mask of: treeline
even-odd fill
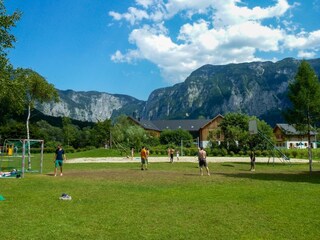
[[[181,154],[191,156],[197,154],[198,143],[188,131],[180,129],[176,130],[165,130],[158,136],[151,132],[147,131],[134,123],[126,116],[120,116],[113,122],[109,119],[95,123],[75,121],[67,117],[57,118],[53,118],[46,116],[46,120],[38,118],[42,115],[37,112],[32,112],[35,117],[31,117],[30,126],[30,139],[40,139],[45,141],[45,152],[52,152],[58,144],[62,144],[69,152],[86,150],[104,147],[117,149],[124,154],[128,154],[132,147],[137,151],[143,146],[147,146],[153,154],[160,155],[165,155],[168,147],[179,150],[183,141],[183,149]],[[272,128],[266,123],[254,117],[238,113],[228,113],[224,118],[219,127],[211,131],[208,138],[207,152],[216,156],[235,155],[245,154],[251,149],[263,151],[272,147],[259,135],[250,135],[248,131],[248,123],[250,119],[255,119],[260,130],[264,135],[272,141],[273,137]],[[6,139],[26,139],[26,124],[23,122],[24,116],[13,118],[8,118],[4,119],[0,117],[0,134],[3,142]],[[222,134],[225,141],[219,142],[218,140]]]

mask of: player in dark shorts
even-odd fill
[[[251,149],[250,156],[250,162],[251,166],[250,171],[255,171],[255,159],[256,161],[255,156],[255,152],[252,150]]]
[[[202,177],[203,173],[203,168],[204,166],[207,172],[207,175],[210,176],[210,174],[208,166],[206,159],[207,155],[205,149],[204,151],[203,147],[200,147],[198,155],[199,161],[200,174]]]

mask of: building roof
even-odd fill
[[[142,127],[147,130],[161,131],[158,127],[153,124],[152,121],[146,120],[142,120],[138,119],[140,120],[130,117],[128,118],[133,121],[134,121],[134,122]]]
[[[192,119],[171,120],[149,120],[137,119],[130,117],[128,118],[130,119],[142,127],[147,130],[161,131],[168,130],[174,130],[181,129],[189,131],[189,132],[198,131],[205,126],[210,123],[215,119],[220,116],[222,117],[221,115],[217,115],[215,118],[211,119],[198,119],[190,120]]]
[[[287,135],[304,135],[307,133],[303,133],[297,130],[296,129],[293,125],[287,124],[276,124],[275,128],[274,129],[278,127],[279,128]],[[316,132],[312,131],[309,133],[312,135],[316,135]]]
[[[206,125],[204,125],[200,128],[205,128],[206,126],[214,121],[218,118],[225,118],[220,114],[217,115],[217,116],[212,119],[207,121],[205,124]]]
[[[184,120],[156,120],[152,121],[153,124],[158,127],[161,131],[166,130],[174,130],[181,129],[189,131],[198,131],[211,120],[206,119],[202,119],[192,120],[182,119]]]
[[[162,131],[151,121],[147,120],[140,120],[139,122],[142,127],[146,129],[158,131]]]

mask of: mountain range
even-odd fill
[[[250,115],[254,115],[272,125],[283,121],[281,112],[288,106],[289,102],[287,97],[288,85],[293,81],[301,60],[287,58],[277,62],[256,62],[221,65],[205,65],[191,73],[184,82],[168,87],[154,90],[146,102],[127,95],[112,94],[94,91],[78,92],[71,90],[58,90],[60,98],[60,103],[51,103],[39,104],[35,107],[44,114],[52,116],[66,116],[76,120],[93,122],[102,121],[109,118],[113,119],[122,114],[130,115],[136,118],[152,120],[167,119],[187,119],[212,118],[219,114],[225,114],[229,112],[238,112]],[[319,77],[320,71],[320,59],[307,60]]]

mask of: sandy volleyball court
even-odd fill
[[[115,163],[122,163],[129,162],[136,163],[140,162],[140,158],[138,157],[133,158],[133,161],[131,158],[123,157],[119,157],[91,158],[85,157],[87,158],[79,158],[69,159],[65,162],[68,163],[102,163],[106,162]],[[290,159],[290,161],[284,161],[283,159],[275,158],[261,157],[257,157],[256,159],[256,163],[262,162],[279,163],[307,163],[308,161],[309,160],[301,159]],[[207,157],[207,161],[210,162],[246,162],[250,163],[250,161],[249,157]],[[197,157],[191,157],[187,156],[185,157],[180,157],[178,161],[175,157],[174,159],[174,163],[177,162],[192,162],[197,163]],[[150,163],[155,162],[169,162],[169,158],[167,157],[149,157],[149,161]]]

